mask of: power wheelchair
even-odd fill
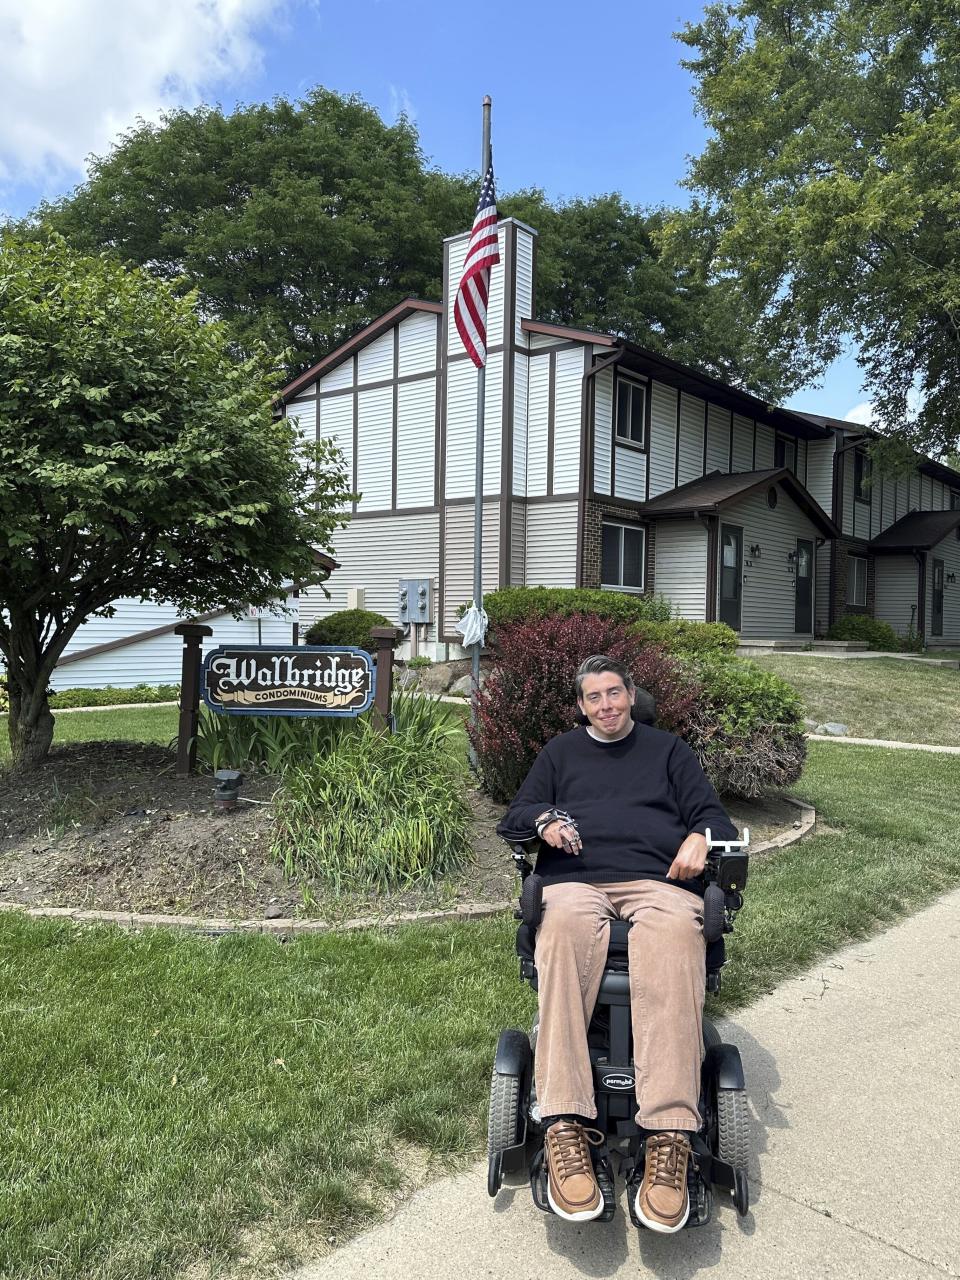
[[[641,1229],[634,1205],[643,1174],[644,1141],[634,1118],[636,1107],[627,949],[629,921],[611,921],[608,957],[588,1035],[598,1117],[591,1124],[605,1136],[604,1144],[590,1149],[604,1209],[596,1221],[610,1222],[616,1210],[616,1174],[625,1180],[631,1222]],[[737,1046],[723,1043],[713,1023],[704,1016],[700,1100],[701,1130],[691,1136],[692,1156],[688,1164],[689,1228],[705,1225],[711,1218],[715,1192],[729,1198],[741,1217],[749,1210],[748,1168],[750,1149],[749,1117],[742,1064]],[[533,1068],[538,1026],[536,1018],[530,1033],[511,1028],[501,1031],[492,1072],[488,1129],[488,1194],[496,1198],[506,1174],[527,1171],[536,1208],[549,1213],[543,1128],[537,1104]],[[710,850],[705,871],[704,917],[707,992],[719,993],[725,956],[724,935],[731,932],[747,877],[749,830],[741,841],[715,843],[706,832]],[[520,978],[538,990],[534,940],[542,912],[542,881],[534,872],[528,854],[536,839],[518,839],[505,832],[521,881],[516,948],[520,963]],[[633,718],[646,720],[650,712],[639,695]]]

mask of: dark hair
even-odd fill
[[[582,661],[576,675],[575,682],[576,696],[579,701],[582,697],[583,680],[587,675],[600,674],[608,672],[619,676],[628,692],[634,689],[634,683],[630,674],[626,667],[617,660],[602,654],[595,654],[589,656]]]

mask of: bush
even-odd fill
[[[695,679],[660,649],[641,640],[623,623],[593,615],[575,614],[500,625],[494,665],[476,699],[476,723],[468,730],[475,749],[483,787],[498,802],[510,801],[543,745],[553,736],[574,726],[574,678],[581,661],[590,653],[605,653],[625,663],[637,682],[657,699],[659,725],[685,736],[693,721],[700,689]]]
[[[5,678],[0,678],[0,714],[9,712],[9,697]]]
[[[111,686],[96,688],[71,688],[51,693],[49,700],[51,709],[122,705],[138,703],[177,702],[180,695],[180,684],[150,685],[143,684],[128,688],[119,688]]]
[[[471,814],[465,795],[464,765],[451,744],[458,725],[442,705],[426,699],[400,696],[395,700],[396,732],[383,734],[365,716],[334,741],[324,757],[286,770],[276,804],[277,820],[272,850],[290,876],[301,874],[319,877],[338,890],[403,888],[422,880],[435,878],[459,866],[469,854]]]
[[[831,640],[840,640],[855,641],[867,644],[871,649],[896,652],[900,650],[900,641],[892,627],[886,623],[865,615],[849,614],[832,624],[827,633],[827,638]]]
[[[305,641],[306,645],[351,646],[364,649],[371,654],[377,653],[377,643],[369,636],[372,627],[382,627],[394,625],[381,614],[365,610],[355,609],[339,611],[316,620],[306,632]]]
[[[535,587],[510,587],[494,591],[483,598],[492,633],[505,624],[527,622],[546,617],[562,617],[585,614],[623,623],[646,622],[667,622],[671,616],[671,603],[661,596],[645,596],[602,590]]]
[[[740,638],[733,629],[722,623],[695,622],[682,619],[671,619],[667,621],[645,621],[634,624],[632,631],[648,643],[657,644],[668,652],[683,657],[716,654],[734,654]]]

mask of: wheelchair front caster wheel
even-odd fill
[[[734,1203],[738,1216],[742,1217],[746,1215],[749,1209],[749,1187],[746,1172],[742,1169],[735,1169],[735,1187],[732,1193]]]

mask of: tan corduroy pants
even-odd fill
[[[705,949],[701,898],[687,890],[658,881],[642,880],[618,883],[567,882],[545,886],[543,917],[537,934],[535,958],[539,989],[539,1025],[535,1063],[537,1098],[541,1115],[576,1114],[591,1119],[597,1116],[587,1035],[606,960],[610,920],[618,917],[632,921],[628,946],[638,1125],[649,1130],[696,1130],[700,1123],[698,1107],[702,1053],[702,1010],[705,991]]]

